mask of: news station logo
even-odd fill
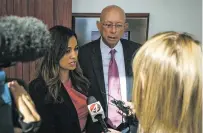
[[[101,107],[98,103],[93,103],[95,104],[90,105],[90,111],[93,113],[98,113],[100,111]]]

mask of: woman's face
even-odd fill
[[[67,43],[67,48],[66,52],[62,58],[60,59],[59,64],[62,69],[67,70],[74,70],[76,67],[77,62],[78,58],[78,46],[77,41],[75,37],[76,36],[72,36]]]

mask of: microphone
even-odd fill
[[[51,36],[46,25],[40,20],[36,18],[32,17],[26,17],[10,16],[6,16],[4,17],[0,17],[0,67],[4,67],[11,66],[13,62],[22,62],[33,61],[43,56],[48,50],[51,46],[52,45],[51,40]]]
[[[120,100],[119,100],[114,99],[110,101],[115,104],[118,109],[122,111],[122,112],[126,114],[125,118],[127,123],[130,125],[133,125],[138,126],[138,121],[135,115],[133,115],[132,111],[129,106],[124,106],[124,102]]]
[[[110,101],[112,102],[112,103],[116,105],[116,107],[124,113],[126,114],[127,117],[129,115],[131,110],[129,106],[124,106],[125,104],[123,101],[114,99]]]
[[[129,106],[125,107],[127,106],[123,106],[126,104],[122,101],[121,100],[117,100],[112,96],[102,91],[100,91],[104,94],[110,96],[113,100],[110,101],[120,110],[127,115],[129,115],[129,114],[131,110]]]
[[[113,96],[110,95],[105,93],[106,92],[102,92],[102,93],[111,97],[112,98],[114,99],[110,101],[117,107],[117,108],[123,112],[126,116],[125,115],[126,123],[130,124],[128,125],[133,125],[138,126],[138,121],[135,115],[133,115],[131,108],[129,106],[125,106],[125,103],[124,102],[120,100],[116,100]]]
[[[108,129],[106,123],[104,121],[105,116],[104,113],[103,109],[99,101],[96,100],[95,97],[91,96],[89,97],[88,98],[88,110],[93,122],[95,122],[99,121],[100,125],[101,124],[103,132],[106,133],[108,132]]]

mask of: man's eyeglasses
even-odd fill
[[[107,23],[103,23],[103,27],[106,28],[111,29],[109,28],[113,28],[114,25],[115,27],[115,28],[119,30],[123,29],[125,25],[123,24],[117,24]]]

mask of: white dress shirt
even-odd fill
[[[112,49],[115,49],[116,50],[115,57],[116,62],[118,67],[119,76],[120,80],[120,85],[122,101],[127,101],[127,96],[126,92],[127,92],[126,84],[126,80],[125,65],[124,59],[123,48],[121,42],[119,41],[115,47]],[[110,50],[111,52],[112,48],[109,47],[105,44],[104,43],[101,37],[100,42],[100,46],[102,59],[103,69],[104,78],[105,86],[106,93],[108,94],[108,74],[109,64],[111,57]],[[108,95],[107,97],[107,102],[108,100]]]

